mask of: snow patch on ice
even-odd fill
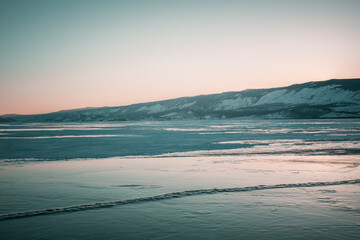
[[[92,138],[111,137],[136,137],[141,135],[123,134],[109,134],[107,135],[67,135],[49,136],[44,136],[26,137],[0,137],[0,139],[42,139],[59,138]]]

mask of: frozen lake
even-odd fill
[[[53,123],[8,125],[0,124],[0,235],[5,239],[257,239],[358,239],[360,232],[360,119],[342,119],[338,120],[253,120],[144,122],[90,123]]]

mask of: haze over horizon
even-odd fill
[[[34,114],[86,107],[118,106],[181,97],[258,88],[284,87],[293,84],[337,78],[358,78],[360,74],[360,15],[360,1],[353,0],[307,1],[288,1],[282,0],[266,1],[75,1],[1,1],[0,6],[0,28],[2,33],[0,40],[0,114]]]

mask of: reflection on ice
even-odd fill
[[[205,150],[182,152],[164,153],[153,157],[171,157],[208,156],[234,155],[253,154],[299,154],[303,155],[310,154],[317,154],[328,155],[329,153],[338,154],[345,154],[349,152],[357,152],[360,148],[360,142],[356,140],[357,141],[320,141],[300,140],[296,139],[290,140],[281,139],[279,140],[248,140],[232,141],[218,142],[214,144],[234,144],[245,145],[239,148],[212,150]]]

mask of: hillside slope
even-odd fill
[[[360,79],[334,79],[332,80],[292,85],[287,87],[266,89],[259,89],[247,90],[236,92],[228,92],[217,94],[181,98],[116,107],[108,107],[68,110],[45,114],[31,115],[5,115],[0,117],[0,122],[62,122],[85,121],[118,121],[141,120],[208,119],[249,118],[272,119],[276,118],[285,119],[310,118],[337,118],[360,117]]]

